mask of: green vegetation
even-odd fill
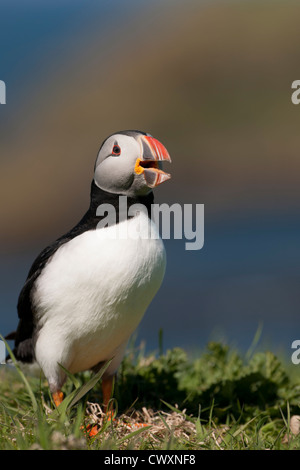
[[[300,401],[300,381],[296,368],[286,367],[272,352],[257,352],[243,356],[222,343],[209,343],[205,351],[192,361],[182,349],[176,348],[168,351],[164,354],[146,354],[141,350],[132,349],[124,359],[115,388],[114,406],[118,417],[111,421],[101,410],[101,389],[100,385],[102,370],[96,376],[89,372],[79,374],[75,377],[70,374],[64,387],[65,399],[59,408],[55,409],[44,377],[25,376],[21,369],[3,365],[0,370],[0,449],[182,449],[186,450],[209,449],[300,449],[300,437],[297,417]],[[87,429],[95,423],[100,431],[93,437],[89,436]],[[136,421],[143,422],[148,427],[136,427]]]

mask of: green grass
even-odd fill
[[[0,369],[0,449],[155,449],[179,449],[183,450],[218,449],[300,449],[300,435],[294,435],[290,429],[291,416],[299,414],[300,394],[300,379],[297,367],[286,365],[270,352],[253,352],[243,355],[221,343],[209,343],[205,351],[194,359],[189,358],[184,350],[175,348],[163,354],[146,354],[140,349],[129,351],[121,366],[114,393],[118,419],[112,422],[103,417],[96,404],[101,402],[101,371],[96,376],[89,372],[80,373],[74,377],[70,374],[63,390],[66,397],[62,405],[57,410],[52,401],[47,384],[43,376],[36,377],[27,375],[19,368],[2,365]],[[100,427],[96,437],[90,438],[85,431],[87,425],[92,422],[91,408]],[[130,425],[136,420],[150,424],[147,428],[135,428]]]

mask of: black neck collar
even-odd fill
[[[101,189],[97,186],[93,179],[91,186],[90,205],[89,212],[96,214],[97,209],[99,205],[104,204],[111,204],[115,208],[118,221],[119,209],[119,199],[122,194],[116,194],[110,193]],[[151,214],[151,206],[154,201],[154,196],[152,191],[146,195],[141,196],[127,197],[127,206],[129,207],[134,204],[141,204],[145,206],[148,212],[149,218]]]
[[[96,229],[98,224],[104,216],[97,215],[97,208],[102,204],[110,204],[115,208],[116,214],[116,223],[129,218],[127,213],[120,214],[119,207],[119,198],[122,194],[115,194],[107,192],[99,188],[93,180],[91,187],[90,206],[88,210],[76,226],[69,231],[69,232],[58,239],[55,245],[56,247],[65,242],[85,232],[86,231]],[[151,218],[151,206],[154,200],[153,192],[151,191],[147,196],[127,197],[127,208],[134,204],[143,204],[147,210],[149,218]]]

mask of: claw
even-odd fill
[[[101,428],[100,425],[94,424],[89,424],[86,428],[85,432],[86,431],[89,437],[93,437],[97,435],[99,432]],[[114,411],[109,411],[105,414],[108,422],[113,422],[117,424],[118,422],[116,418],[115,419],[115,415]]]
[[[126,424],[127,427],[133,430],[136,430],[144,427],[148,427],[152,425],[151,424],[143,423],[136,423],[132,424]]]
[[[63,391],[62,393],[59,389],[58,391],[52,394],[52,397],[54,402],[57,408],[62,402],[63,400],[64,395],[63,397]]]
[[[87,433],[88,433],[89,437],[93,437],[97,435],[100,430],[100,427],[96,425],[88,425],[86,429]]]

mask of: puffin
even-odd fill
[[[102,391],[103,407],[107,410],[112,394],[114,379],[124,355],[129,338],[136,329],[149,305],[159,289],[164,277],[166,265],[166,254],[163,242],[151,217],[151,207],[154,202],[153,189],[171,177],[162,168],[162,162],[172,162],[165,145],[148,133],[135,130],[115,132],[104,140],[97,155],[91,187],[89,208],[77,225],[44,249],[34,261],[19,296],[17,307],[19,322],[16,330],[5,337],[9,340],[14,340],[13,352],[17,360],[24,363],[36,362],[42,370],[47,380],[54,403],[58,407],[64,399],[62,388],[67,378],[65,369],[73,374],[87,370],[98,371],[105,363],[109,363],[102,378]],[[107,218],[109,209],[112,216]]]

